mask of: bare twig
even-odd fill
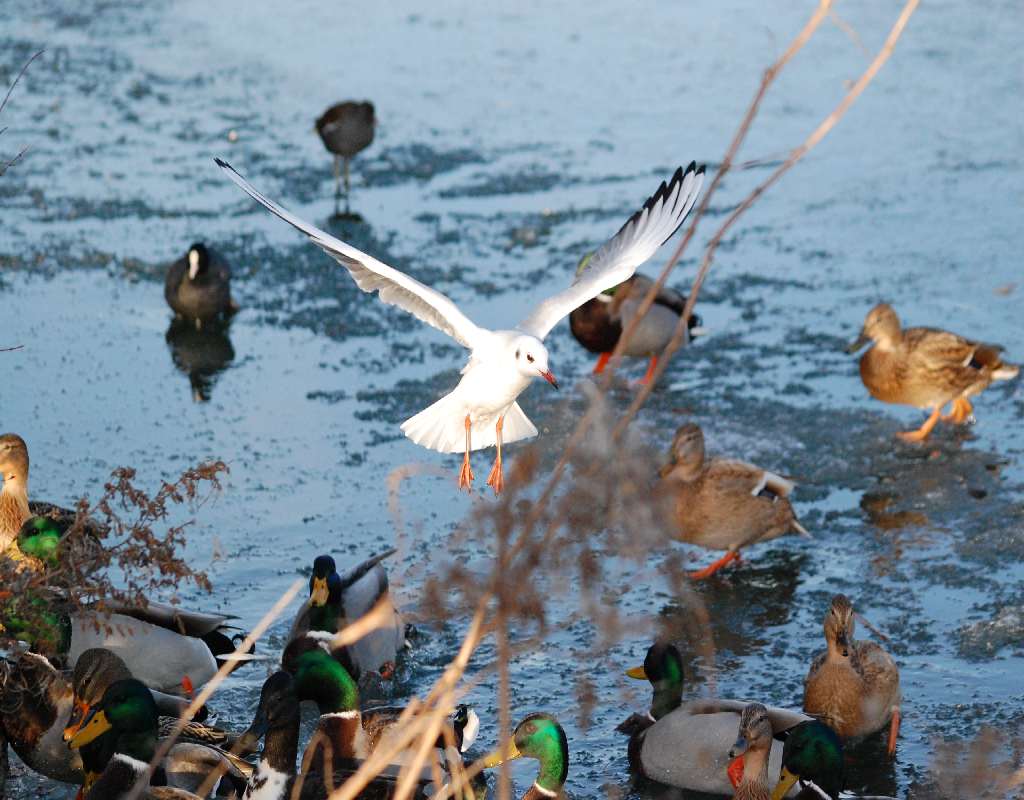
[[[661,355],[651,380],[640,390],[627,410],[622,416],[614,434],[619,436],[642,406],[665,370],[674,354],[684,342],[688,322],[701,287],[708,273],[717,248],[732,225],[774,184],[829,133],[872,80],[890,56],[907,23],[919,4],[919,0],[908,0],[881,48],[871,63],[838,105],[808,137],[804,142],[792,151],[787,159],[767,179],[754,189],[728,217],[714,234],[709,242],[683,311],[672,338]]]
[[[209,699],[235,666],[234,659],[247,653],[260,638],[305,585],[306,581],[300,578],[295,581],[283,594],[219,668],[217,672],[194,698],[176,722],[169,735],[160,742],[146,772],[139,777],[125,800],[137,800],[147,788],[154,770],[163,760],[188,722],[193,719],[195,714]]]

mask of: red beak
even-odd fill
[[[548,371],[540,372],[541,377],[548,381],[556,390],[560,388],[559,387],[554,375],[549,369]]]

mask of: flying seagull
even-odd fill
[[[262,195],[227,163],[218,158],[215,163],[243,190],[277,216],[307,235],[312,241],[345,267],[363,292],[379,291],[380,300],[397,306],[452,337],[471,352],[456,389],[400,425],[405,435],[417,444],[444,453],[465,453],[459,476],[459,488],[470,490],[473,478],[469,457],[471,451],[496,445],[497,456],[487,482],[497,495],[503,490],[502,444],[534,437],[537,431],[515,400],[534,378],[542,377],[558,389],[543,339],[562,318],[601,292],[630,278],[679,228],[693,206],[704,180],[704,167],[691,163],[685,171],[680,167],[608,241],[598,249],[570,287],[540,303],[528,317],[511,330],[491,330],[475,325],[448,297],[309,224]]]

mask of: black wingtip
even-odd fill
[[[214,158],[216,164],[222,168],[231,168],[229,164],[225,161],[218,157]]]
[[[697,176],[698,175],[704,175],[706,170],[706,165],[702,164],[696,171]]]

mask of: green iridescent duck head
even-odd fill
[[[35,516],[26,521],[22,526],[19,532],[17,541],[19,550],[23,555],[37,559],[46,565],[51,567],[56,566],[59,560],[58,552],[62,533],[56,522],[49,517]]]
[[[539,773],[533,787],[543,796],[554,797],[560,794],[567,777],[569,758],[567,739],[562,728],[555,718],[545,713],[535,713],[527,716],[520,722],[507,746],[507,755],[498,749],[484,758],[484,767],[491,768],[511,760],[526,757],[538,760],[540,764]]]
[[[788,731],[784,745],[780,777],[772,795],[772,800],[781,800],[797,780],[804,786],[812,784],[835,800],[843,789],[843,773],[844,765],[842,744],[838,736],[825,724],[817,720],[802,722]]]
[[[658,641],[648,649],[643,666],[631,668],[625,673],[628,677],[639,680],[647,680],[652,684],[653,694],[650,715],[656,721],[680,705],[684,679],[684,672],[681,655],[672,643]]]
[[[110,737],[112,752],[123,754],[146,763],[152,758],[157,740],[158,722],[158,711],[150,690],[138,680],[127,679],[114,682],[107,688],[100,703],[94,707],[68,742],[69,748],[78,749],[103,737]]]
[[[309,700],[316,703],[321,715],[359,710],[359,695],[357,685],[347,670],[316,640],[309,637],[302,637],[290,643],[282,656],[282,667],[294,677],[295,692],[299,700]]]

